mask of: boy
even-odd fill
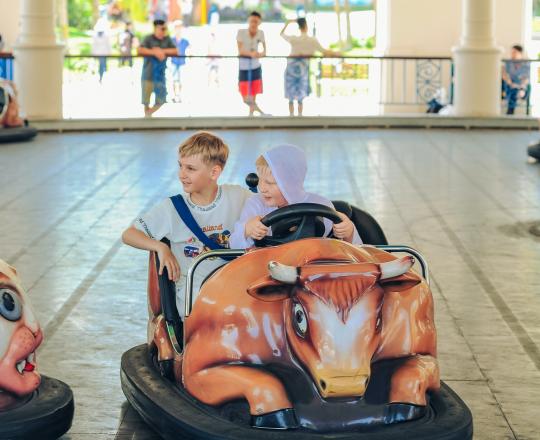
[[[258,12],[254,11],[248,16],[248,28],[238,30],[237,35],[237,40],[239,59],[239,88],[243,101],[249,108],[249,115],[252,117],[255,111],[259,112],[262,117],[266,115],[259,107],[256,102],[256,96],[262,93],[263,89],[261,64],[259,59],[266,56],[266,45],[264,32],[259,29],[262,20],[261,16]],[[262,45],[262,52],[260,49]]]
[[[166,23],[162,20],[154,20],[154,33],[145,37],[138,50],[138,55],[145,56],[142,71],[142,103],[144,106],[145,117],[149,117],[159,109],[166,101],[167,94],[165,81],[166,59],[169,56],[178,56],[178,51],[173,41],[167,34],[167,30]],[[153,92],[155,96],[155,104],[150,108],[150,97]]]
[[[270,229],[260,222],[262,217],[277,209],[291,204],[308,202],[321,204],[333,208],[332,203],[327,199],[317,194],[305,192],[303,185],[307,170],[307,164],[304,152],[296,146],[290,145],[282,145],[269,150],[257,159],[256,164],[259,177],[259,193],[251,197],[246,203],[241,213],[240,220],[236,223],[229,241],[231,248],[246,248],[254,245],[254,240],[259,240],[270,233]],[[363,244],[354,225],[346,215],[338,212],[342,222],[332,226],[332,222],[328,219],[324,219],[326,237],[332,229],[335,237],[356,244]]]
[[[248,190],[236,185],[218,185],[217,181],[222,172],[227,160],[229,151],[228,147],[220,138],[209,132],[198,132],[190,137],[180,145],[178,153],[179,161],[179,178],[185,194],[183,197],[189,210],[204,233],[213,241],[228,248],[228,241],[234,222],[238,219],[244,203],[251,194]],[[176,281],[176,300],[179,313],[183,320],[185,306],[184,289],[187,272],[194,258],[207,250],[182,220],[176,210],[171,199],[167,198],[146,213],[136,219],[132,226],[128,227],[122,235],[123,242],[133,247],[156,252],[160,260],[159,274],[161,275],[165,266],[168,271],[169,279]],[[220,259],[204,260],[196,272],[194,282],[195,297],[202,282],[208,274],[224,262]],[[171,249],[159,240],[167,237],[171,243]]]

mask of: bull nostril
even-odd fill
[[[322,390],[326,390],[326,382],[324,380],[320,380],[320,385]]]

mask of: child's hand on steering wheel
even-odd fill
[[[333,235],[337,238],[342,239],[348,242],[352,242],[354,233],[354,225],[350,219],[343,213],[337,212],[337,215],[342,219],[342,223],[335,223],[333,226]]]
[[[269,230],[269,228],[263,224],[260,220],[261,220],[261,216],[256,216],[247,221],[245,225],[245,236],[251,238],[255,240],[260,240],[266,236]]]

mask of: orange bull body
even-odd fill
[[[436,350],[436,332],[433,319],[433,300],[428,284],[409,268],[394,276],[395,267],[405,263],[390,254],[372,247],[357,247],[341,241],[328,239],[305,239],[277,247],[257,249],[223,267],[205,283],[185,324],[186,343],[182,363],[182,381],[188,392],[207,405],[219,405],[238,399],[247,399],[251,415],[260,415],[294,407],[304,427],[316,424],[312,419],[323,411],[339,424],[340,414],[345,419],[370,401],[378,403],[405,403],[426,406],[426,392],[440,387]],[[369,385],[388,360],[395,360],[388,377],[386,388]]]

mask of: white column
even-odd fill
[[[19,0],[0,0],[0,33],[5,43],[4,51],[10,52],[15,42],[18,31],[19,15]]]
[[[454,99],[456,116],[470,116],[487,117],[498,116],[500,112],[501,78],[501,48],[496,45],[494,20],[495,16],[495,7],[494,0],[463,0],[463,21],[462,34],[459,46],[453,49],[455,70],[455,80]]]
[[[15,81],[19,90],[19,97],[22,109],[28,119],[62,119],[62,91],[63,53],[64,45],[57,42],[54,25],[54,0],[22,0],[20,16],[20,33],[14,47],[15,64],[14,69]]]
[[[450,57],[452,46],[459,37],[459,27],[461,11],[460,4],[456,4],[456,0],[377,0],[376,21],[376,55],[384,56],[415,57],[427,58],[435,56]],[[440,87],[446,88],[447,95],[450,82],[451,65],[449,61],[434,61],[432,68],[426,60],[386,60],[380,64],[380,71],[373,69],[373,73],[380,79],[381,95],[380,99],[383,104],[380,109],[383,114],[402,113],[424,113],[428,105],[423,101],[427,98],[419,82],[423,73],[429,72],[429,69],[441,69],[439,79],[432,77],[434,85],[440,81]]]

